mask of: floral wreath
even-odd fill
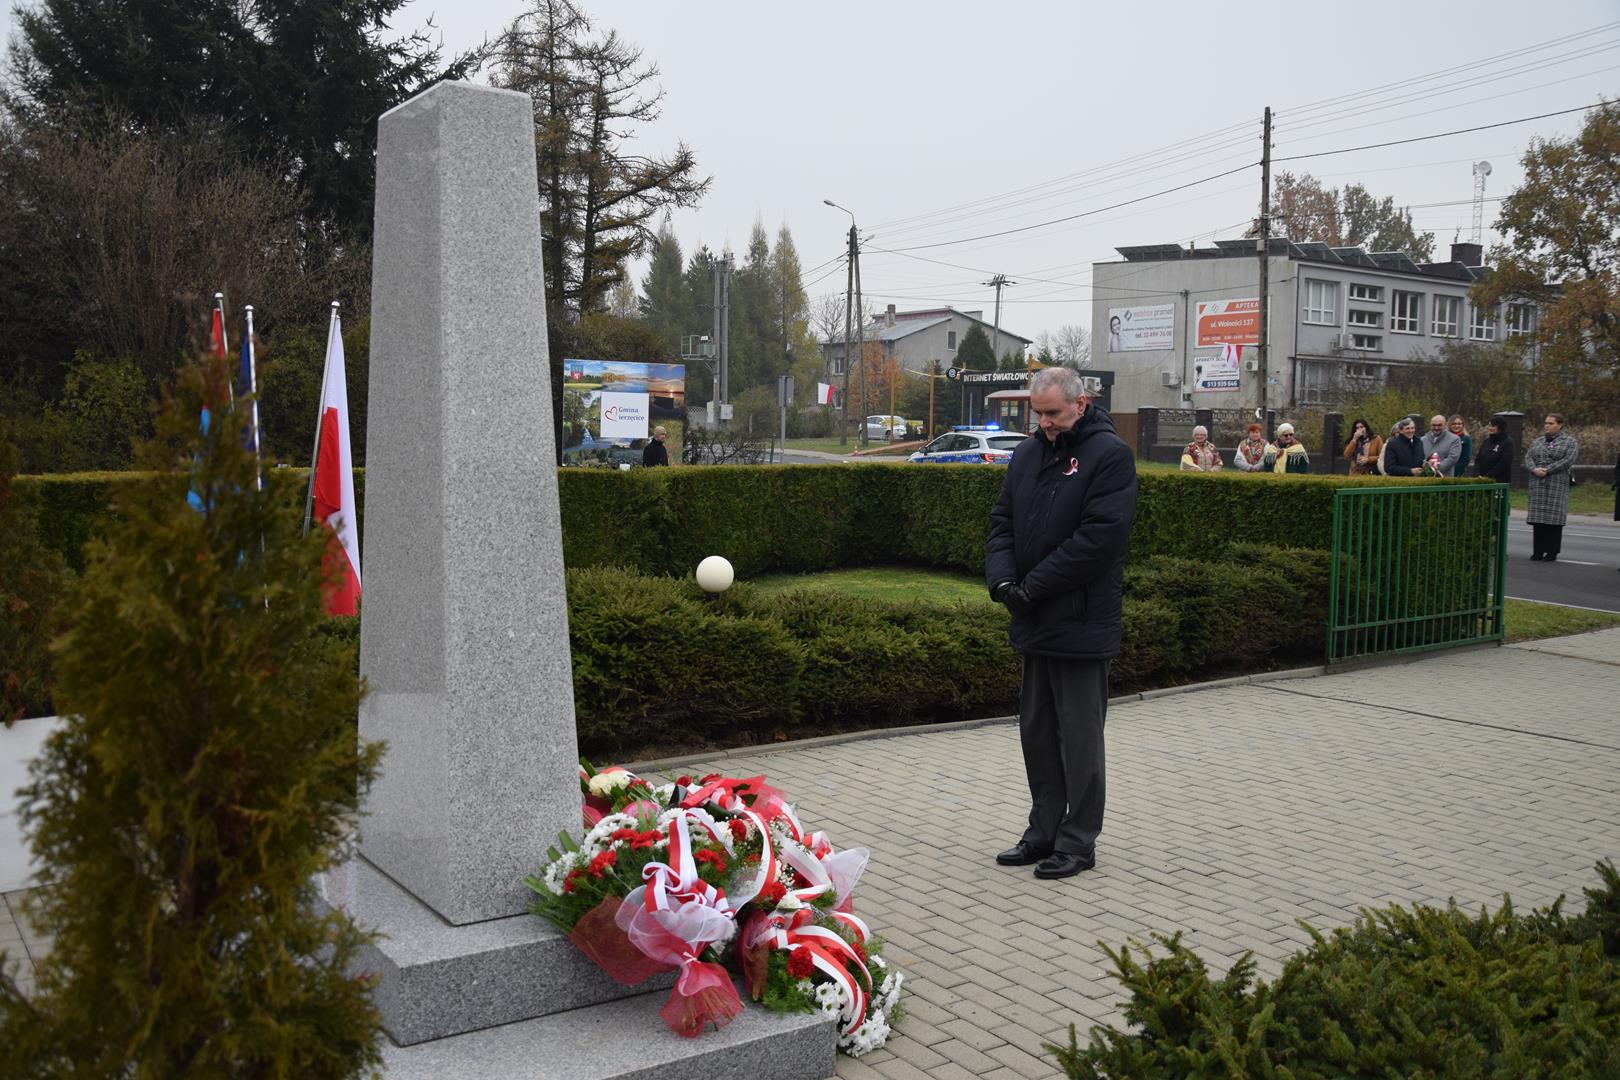
[[[554,923],[601,969],[623,985],[635,985],[660,972],[679,972],[661,1016],[674,1033],[694,1038],[710,1024],[721,1028],[741,1012],[741,1001],[727,965],[738,972],[751,999],[779,1012],[820,1012],[838,1021],[838,1048],[855,1057],[884,1045],[898,1012],[903,975],[880,957],[881,943],[853,911],[853,891],[870,857],[865,848],[836,851],[824,833],[806,831],[781,792],[767,785],[764,775],[739,780],[712,775],[657,786],[618,766],[595,771],[586,763],[580,770],[586,832],[577,845],[565,831],[540,872],[524,880],[537,897],[530,910]]]

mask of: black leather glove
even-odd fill
[[[1009,580],[999,582],[992,587],[990,592],[991,598],[995,603],[1003,603],[1005,599],[1006,593],[1016,582]]]
[[[1012,614],[1017,615],[1028,614],[1034,611],[1036,604],[1021,584],[1012,584],[1004,593],[1002,600]]]

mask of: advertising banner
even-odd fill
[[[564,461],[570,464],[638,464],[642,457],[638,443],[649,438],[653,426],[664,426],[668,432],[668,448],[672,456],[678,456],[686,412],[684,365],[654,364],[586,359],[565,359],[563,383]]]
[[[1195,348],[1218,348],[1227,344],[1259,346],[1259,303],[1258,298],[1203,301],[1196,303]]]
[[[1108,326],[1108,352],[1166,351],[1174,348],[1175,305],[1173,303],[1138,307],[1110,308]]]
[[[1242,346],[1232,346],[1215,355],[1194,357],[1194,367],[1193,392],[1207,392],[1236,391],[1240,389],[1240,379]]]

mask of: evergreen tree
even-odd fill
[[[781,366],[777,374],[793,374],[800,403],[814,401],[810,393],[823,371],[822,357],[811,324],[809,301],[803,286],[800,261],[788,226],[784,223],[779,229],[771,255],[771,274],[773,321],[777,336]]]
[[[745,257],[732,273],[729,334],[730,388],[734,397],[747,389],[771,382],[780,371],[780,338],[775,328],[770,244],[762,223],[757,218],[752,228]]]
[[[974,324],[963,334],[959,343],[954,365],[961,369],[976,371],[994,371],[997,367],[997,361],[989,337],[979,325]]]
[[[14,112],[91,128],[130,126],[140,130],[175,132],[202,126],[262,162],[286,167],[318,216],[334,219],[348,232],[368,236],[372,225],[377,115],[440,79],[466,77],[482,59],[475,52],[440,68],[440,51],[423,31],[389,42],[389,23],[406,0],[200,0],[179,5],[168,0],[44,0],[19,10],[13,62],[19,94],[8,102]]]
[[[653,329],[663,337],[671,354],[678,354],[681,336],[705,331],[693,325],[681,248],[667,215],[659,231],[649,269],[642,281],[642,313]]]
[[[692,323],[691,333],[711,335],[711,345],[717,349],[719,343],[712,341],[713,323],[713,266],[716,259],[707,247],[700,245],[689,258],[684,274],[684,285],[687,307]],[[704,405],[715,396],[715,372],[706,364],[694,364],[687,369],[687,400],[690,405]]]
[[[360,696],[352,646],[329,635],[319,596],[324,537],[299,537],[295,508],[254,491],[255,459],[240,447],[241,413],[216,410],[209,434],[197,431],[205,384],[223,386],[226,363],[188,368],[159,418],[157,439],[142,450],[141,465],[159,475],[152,483],[124,485],[67,613],[68,632],[56,643],[57,704],[66,721],[34,763],[20,818],[49,889],[36,894],[36,920],[55,937],[31,1001],[0,987],[0,1047],[19,1076],[346,1077],[378,1066],[379,1021],[366,980],[347,974],[365,937],[342,912],[314,913],[312,877],[339,859],[381,755],[380,745],[359,746],[353,725]],[[188,507],[183,468],[205,509]]]

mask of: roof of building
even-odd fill
[[[994,325],[971,312],[965,312],[949,307],[894,312],[894,325],[888,325],[888,312],[874,313],[866,324],[865,340],[891,342],[948,321],[953,317],[959,317],[983,326],[988,331],[995,331]],[[1032,343],[1032,339],[1000,327],[999,335],[1027,344]],[[822,345],[842,345],[842,336],[823,340]]]
[[[1300,261],[1359,267],[1466,282],[1480,280],[1489,274],[1488,268],[1455,258],[1444,262],[1418,264],[1406,251],[1367,251],[1363,246],[1333,246],[1317,241],[1295,241],[1274,236],[1268,240],[1268,254]],[[1182,246],[1178,244],[1158,244],[1115,248],[1127,262],[1152,262],[1194,259],[1253,258],[1257,252],[1257,239],[1249,238],[1234,240],[1216,240],[1214,247]],[[1454,245],[1453,254],[1479,254],[1475,245]]]

